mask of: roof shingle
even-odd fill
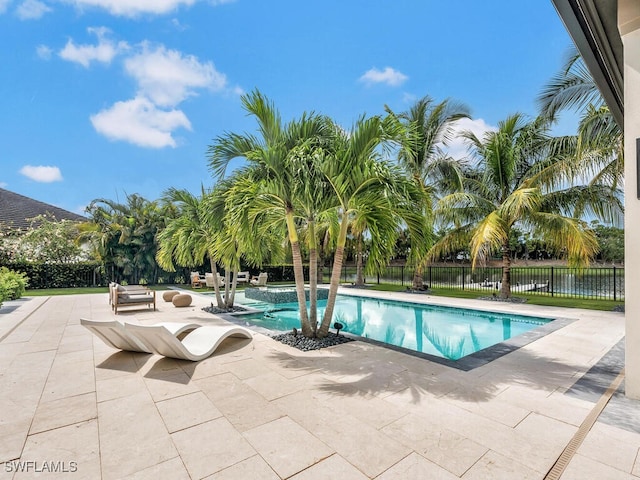
[[[21,229],[29,228],[31,225],[30,219],[39,215],[48,214],[54,216],[56,220],[86,221],[87,219],[82,216],[63,209],[19,194],[0,188],[0,228]]]

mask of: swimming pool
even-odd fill
[[[343,331],[398,347],[451,360],[456,360],[515,337],[552,321],[548,318],[489,312],[451,307],[428,305],[355,296],[338,295],[335,306],[333,322],[341,322],[344,326]],[[297,303],[270,304],[248,300],[241,294],[236,301],[263,311],[241,316],[242,321],[276,331],[289,331],[300,326]],[[321,321],[327,301],[318,301],[318,317]]]

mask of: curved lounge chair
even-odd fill
[[[110,347],[122,350],[150,353],[154,353],[147,345],[126,329],[124,324],[116,320],[93,320],[81,318],[80,323]],[[158,324],[167,330],[178,341],[177,337],[182,334],[191,331],[201,326],[198,324],[188,324],[173,322],[164,322]]]
[[[245,328],[234,326],[203,326],[194,330],[181,341],[176,338],[168,329],[161,325],[136,325],[127,323],[124,328],[132,334],[155,353],[168,357],[194,361],[199,361],[212,355],[222,341],[229,337],[252,338],[251,332]]]

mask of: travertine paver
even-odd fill
[[[89,393],[48,401],[41,401],[39,404],[31,425],[30,434],[33,434],[97,418],[97,408],[95,391]]]
[[[637,446],[640,441],[640,435],[607,425],[600,422],[596,422],[591,431],[592,434],[587,437],[578,450],[578,453],[591,459],[623,471],[631,474],[637,458],[638,452]]]
[[[281,478],[287,478],[330,456],[334,451],[288,417],[283,417],[245,432],[244,436]]]
[[[178,453],[154,404],[149,394],[146,390],[141,389],[140,393],[98,403],[98,417],[102,471],[102,479],[117,479],[134,473],[170,459],[176,457]]]
[[[38,469],[44,472],[37,478],[58,478],[63,477],[90,480],[100,477],[100,460],[98,444],[98,422],[94,419],[87,421],[38,433],[29,436],[25,445],[23,455],[27,459],[32,459],[39,464]],[[15,478],[19,479],[32,477],[32,472],[22,471],[16,474]],[[48,461],[56,465],[45,468],[44,463]]]
[[[161,479],[182,480],[191,480],[181,458],[179,456],[157,464],[133,474],[130,474],[121,478],[128,480],[157,480]]]
[[[465,480],[511,480],[515,479],[522,480],[531,480],[540,479],[544,476],[540,473],[494,451],[489,451],[473,466],[461,477]]]
[[[344,480],[366,480],[368,477],[358,470],[337,454],[335,454],[321,461],[301,472],[291,477],[291,480],[333,480],[337,479]]]
[[[156,405],[164,421],[168,431],[171,433],[187,428],[221,417],[223,415],[202,392],[198,391],[197,392],[164,400],[156,403]]]
[[[194,478],[202,478],[231,466],[256,454],[256,452],[240,433],[236,431],[226,418],[222,417],[214,420],[182,430],[172,434],[172,439],[176,446],[190,475]]]
[[[409,414],[384,428],[383,432],[401,442],[426,458],[455,474],[459,476],[465,473],[472,466],[488,451],[487,447],[481,445],[471,440],[445,428],[440,425],[421,416]]]
[[[250,479],[273,480],[279,480],[280,478],[263,458],[259,455],[254,455],[225,469],[205,478],[208,480],[227,480]]]
[[[576,480],[595,479],[618,480],[637,480],[637,477],[618,469],[601,463],[579,454],[576,454],[573,458],[564,472],[561,478],[563,480]]]
[[[422,457],[414,452],[409,455],[380,475],[377,479],[384,480],[426,479],[453,480],[459,478],[436,464]]]
[[[148,309],[128,310],[114,317],[105,294],[25,299],[0,312],[0,479],[14,477],[1,462],[76,461],[78,472],[59,474],[55,478],[151,479],[160,478],[272,479],[381,478],[541,479],[593,406],[593,401],[564,393],[625,334],[622,314],[469,301],[383,292],[353,292],[349,293],[532,314],[577,319],[566,326],[478,369],[463,371],[359,341],[315,352],[300,352],[257,333],[251,341],[226,340],[212,357],[196,364],[147,354],[114,351],[79,325],[80,316],[149,323],[167,320],[216,325],[226,321],[201,311],[212,299],[194,294],[194,306],[183,310],[161,302],[156,312]],[[564,474],[563,480],[594,478],[638,478],[640,435],[598,421]],[[33,470],[15,478],[32,478]],[[630,402],[628,408],[640,408],[640,403]]]

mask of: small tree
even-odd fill
[[[78,243],[79,234],[78,223],[68,220],[57,221],[54,216],[44,214],[31,219],[31,227],[22,235],[15,237],[15,259],[32,262],[66,263],[89,259],[88,253],[81,248]]]

